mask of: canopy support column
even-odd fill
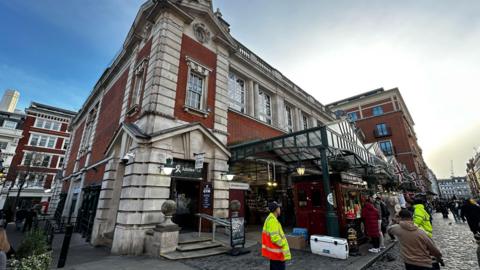
[[[325,194],[327,194],[327,201],[326,203],[327,207],[326,220],[327,228],[327,232],[329,236],[339,237],[339,228],[338,217],[332,204],[328,203],[328,196],[333,196],[331,189],[331,186],[329,174],[329,170],[327,154],[326,152],[328,148],[328,142],[327,131],[325,126],[323,126],[320,131],[321,131],[321,138],[323,147],[320,148],[321,161],[322,169],[322,175],[324,187]]]

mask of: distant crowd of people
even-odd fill
[[[395,206],[393,211],[380,196],[371,196],[366,202],[362,212],[362,217],[364,221],[367,236],[370,238],[373,248],[369,249],[370,252],[376,253],[385,248],[385,235],[389,235],[391,241],[399,241],[401,248],[401,255],[404,261],[407,270],[440,269],[440,265],[443,265],[442,255],[440,251],[436,246],[432,239],[433,228],[432,227],[432,216],[434,209],[444,214],[444,218],[448,218],[448,211],[451,211],[456,222],[467,222],[471,230],[478,245],[477,254],[479,266],[480,264],[480,208],[479,203],[473,199],[460,201],[455,198],[447,201],[443,201],[437,200],[430,202],[425,194],[418,194],[412,198],[400,194],[397,201],[393,202]]]

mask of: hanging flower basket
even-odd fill
[[[350,164],[347,160],[342,157],[338,158],[335,158],[331,160],[329,160],[329,164],[332,170],[336,172],[339,172],[346,171],[350,168]]]

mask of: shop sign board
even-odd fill
[[[249,188],[250,188],[248,183],[234,182],[230,182],[230,189],[239,190],[249,190]]]
[[[359,185],[363,185],[363,179],[359,176],[355,174],[348,173],[342,172],[341,175],[341,181],[346,183]]]
[[[205,153],[196,153],[195,155],[194,153],[195,159],[195,168],[196,170],[201,169],[203,169],[203,166]]]
[[[212,185],[209,183],[208,183],[204,185],[202,192],[202,208],[205,209],[209,209],[211,208],[212,194]]]
[[[240,245],[244,246],[245,242],[244,217],[232,217],[231,220],[231,246],[234,247]]]
[[[172,177],[186,178],[197,179],[202,179],[203,177],[203,166],[202,169],[195,169],[196,162],[192,161],[179,160],[175,160],[174,159],[173,164],[174,169],[172,173]]]

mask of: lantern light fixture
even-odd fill
[[[303,176],[305,173],[305,167],[303,165],[299,165],[296,169],[296,171],[299,176]]]

